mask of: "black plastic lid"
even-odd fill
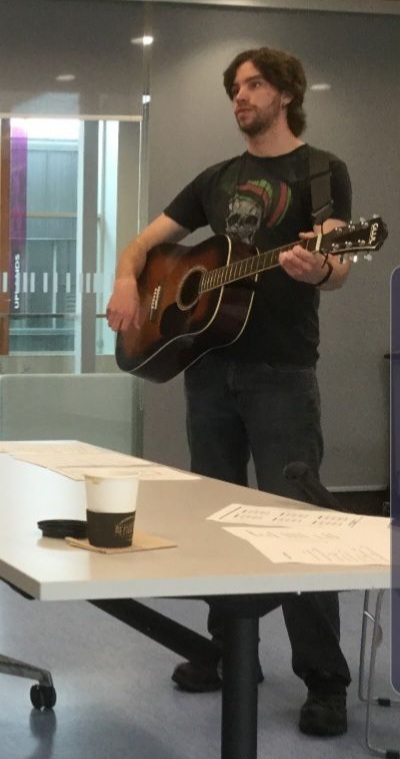
[[[63,539],[66,537],[83,538],[87,537],[87,525],[86,521],[67,519],[54,519],[52,520],[42,520],[37,523],[38,528],[42,531],[44,537]]]

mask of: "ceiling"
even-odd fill
[[[282,8],[296,10],[305,10],[323,12],[336,12],[374,14],[391,14],[396,15],[400,14],[400,0],[308,0],[306,3],[301,0],[146,0],[149,2],[184,4],[192,4],[214,6],[248,7],[261,8]],[[136,2],[139,0],[121,0],[127,2]]]

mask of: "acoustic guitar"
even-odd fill
[[[257,278],[260,273],[279,266],[279,254],[292,247],[294,243],[261,253],[257,248],[223,235],[216,235],[197,245],[190,247],[169,243],[158,245],[149,251],[146,265],[138,281],[140,304],[139,330],[132,323],[126,331],[117,333],[116,348],[116,360],[120,369],[156,382],[164,382],[174,377],[208,351],[235,342],[245,329],[253,302]],[[297,243],[309,251],[350,257],[354,260],[361,251],[366,259],[371,257],[371,252],[380,248],[387,236],[387,228],[381,218],[375,217],[368,221],[362,220]]]

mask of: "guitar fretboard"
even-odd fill
[[[279,257],[280,253],[291,248],[296,244],[300,244],[311,252],[315,250],[318,237],[314,237],[304,241],[297,241],[294,243],[289,243],[281,247],[264,252],[256,254],[250,257],[236,261],[225,266],[216,268],[207,272],[202,275],[199,289],[200,293],[207,292],[227,284],[243,279],[274,267],[279,266]]]

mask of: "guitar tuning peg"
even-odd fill
[[[358,255],[357,253],[350,255],[351,260],[353,263],[357,263],[358,261]]]
[[[365,258],[363,259],[369,262],[372,261],[373,257],[371,253],[365,253],[363,257]]]
[[[374,214],[373,213],[372,218],[375,219],[379,218],[379,215],[378,214]]]
[[[359,220],[360,223],[363,224],[367,221],[366,220],[364,217],[360,217]]]

